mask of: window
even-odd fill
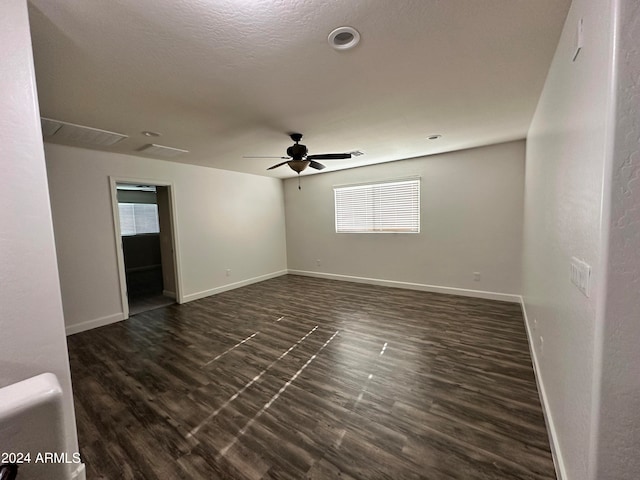
[[[334,188],[336,233],[342,233],[420,233],[420,179],[415,179],[370,184],[358,185]]]
[[[156,204],[122,203],[118,203],[120,221],[121,235],[126,236],[151,233],[159,233],[158,209]]]

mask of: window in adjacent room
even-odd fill
[[[420,178],[415,178],[408,179],[339,187],[334,187],[335,207],[335,221],[337,233],[420,233]]]
[[[121,233],[124,236],[154,233],[160,233],[159,225],[157,204],[127,203],[118,203]]]

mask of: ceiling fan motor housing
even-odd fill
[[[307,155],[308,150],[306,146],[301,144],[295,144],[287,148],[287,155],[291,157],[295,160],[300,160]]]

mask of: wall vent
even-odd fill
[[[164,146],[156,144],[149,144],[139,150],[141,152],[158,157],[169,158],[175,157],[189,152],[187,150]]]
[[[113,132],[64,122],[41,117],[41,123],[43,136],[48,137],[52,137],[58,140],[68,143],[76,143],[88,146],[111,146],[129,136]]]

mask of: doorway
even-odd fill
[[[178,292],[176,250],[171,186],[155,184],[154,182],[112,180],[112,191],[114,199],[114,215],[124,318],[150,310],[170,305],[179,301]]]

